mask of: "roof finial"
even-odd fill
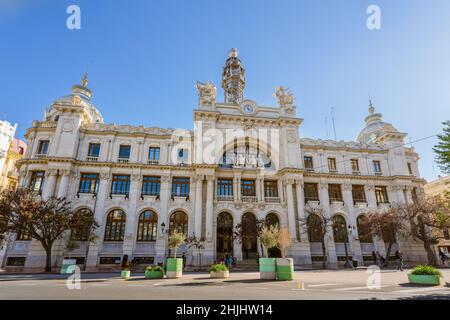
[[[369,94],[369,109],[368,109],[370,114],[374,114],[375,111],[375,107],[373,105],[372,100]]]
[[[88,71],[86,71],[81,81],[81,85],[84,87],[87,87],[89,81],[88,80]]]

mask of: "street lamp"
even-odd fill
[[[352,228],[352,227],[350,224],[348,227],[348,233],[347,235],[345,229],[345,225],[346,224],[342,223],[340,228],[339,229],[340,234],[344,236],[344,244],[346,261],[344,265],[344,268],[352,268],[352,266],[349,260],[347,243],[348,241],[348,235],[350,235]]]

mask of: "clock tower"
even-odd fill
[[[243,101],[243,92],[245,85],[245,71],[239,58],[238,57],[238,50],[234,48],[230,50],[230,51],[223,70],[222,79],[222,88],[224,89],[225,99],[225,103],[232,104],[238,104]]]

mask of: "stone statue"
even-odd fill
[[[216,88],[212,82],[200,83],[202,82],[197,81],[196,86],[199,96],[199,106],[214,106],[216,101]]]
[[[287,89],[281,86],[276,88],[276,91],[274,95],[278,100],[278,104],[281,109],[288,113],[293,113],[294,109],[294,105],[295,99],[294,95]]]

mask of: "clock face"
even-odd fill
[[[244,106],[244,112],[248,113],[252,113],[254,109],[252,105],[247,104],[247,105]]]

